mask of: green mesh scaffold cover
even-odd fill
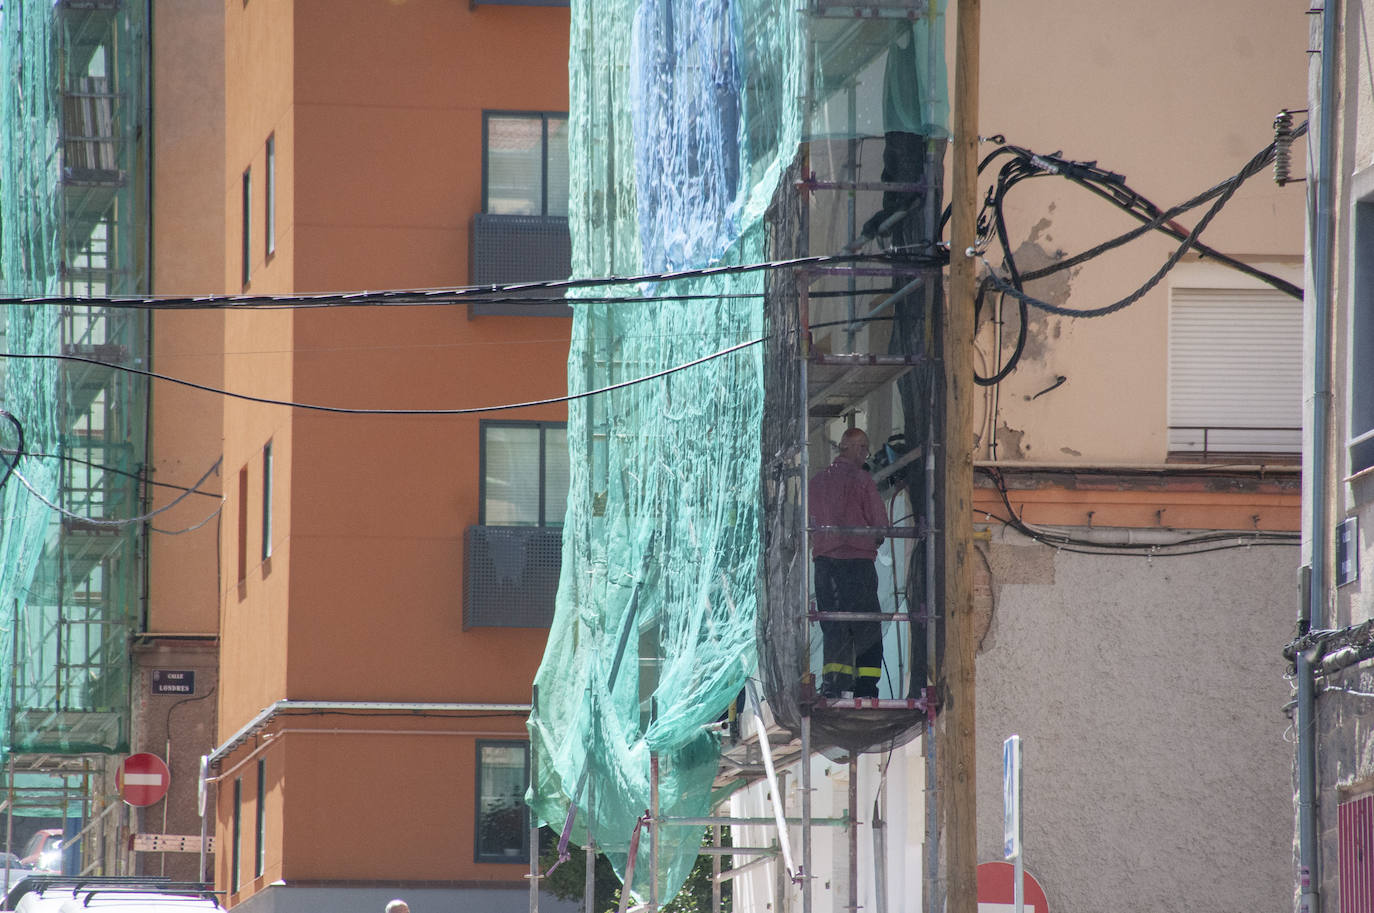
[[[59,259],[59,151],[54,142],[60,107],[56,74],[53,3],[37,0],[6,4],[0,22],[0,66],[10,91],[0,92],[0,291],[7,295],[48,295],[57,294]],[[13,709],[11,697],[18,606],[27,602],[51,527],[52,513],[13,478],[0,491],[0,741],[0,752],[8,752]],[[59,442],[56,362],[41,360],[6,360],[1,393],[5,409],[22,416],[25,449],[30,452],[55,453]],[[49,353],[59,350],[58,323],[53,314],[21,306],[4,307],[6,352]],[[28,481],[52,502],[58,499],[58,464],[54,461],[34,462],[22,468]],[[19,443],[14,427],[0,422],[0,446],[12,453]]]
[[[595,288],[569,297],[575,314],[568,375],[570,394],[651,378],[570,403],[568,430],[571,475],[557,606],[529,720],[534,779],[528,799],[537,817],[559,832],[573,809],[572,842],[585,846],[589,833],[624,878],[636,823],[651,807],[651,758],[657,763],[659,815],[671,818],[708,816],[720,756],[714,725],[757,668],[763,518],[760,494],[765,390],[765,272],[741,272]],[[688,269],[764,262],[777,245],[765,215],[776,204],[806,139],[826,116],[826,94],[843,91],[861,69],[874,67],[881,87],[885,48],[912,30],[915,17],[900,7],[879,26],[853,17],[817,28],[815,12],[781,0],[572,0],[569,210],[575,277],[654,275]],[[702,830],[677,826],[659,830],[658,896],[664,903],[675,894],[697,857]],[[631,888],[648,898],[653,870],[647,833],[639,840]],[[869,129],[882,134],[880,102]],[[935,63],[943,100],[943,51]]]
[[[131,292],[139,288],[136,245],[142,237],[136,146],[144,39],[138,4],[71,4],[40,0],[12,0],[0,11],[0,67],[9,90],[0,93],[0,292],[7,296],[69,296],[62,306],[4,306],[1,405],[15,419],[0,421],[0,461],[16,468],[0,490],[0,755],[110,753],[127,750],[130,664],[128,641],[139,609],[139,482],[145,437],[146,384],[118,369],[143,358],[147,343],[141,315],[85,305],[76,296]],[[21,807],[36,815],[44,810],[22,796]],[[23,427],[23,451],[16,461],[19,439],[13,422]]]
[[[529,723],[535,762],[534,810],[560,829],[570,800],[580,807],[573,840],[585,844],[587,827],[622,874],[635,821],[650,807],[650,753],[658,756],[660,813],[673,816],[707,815],[720,748],[707,729],[740,690],[755,664],[755,611],[759,550],[759,439],[763,390],[761,347],[751,346],[664,378],[573,403],[569,415],[571,483],[556,617],[536,684],[537,705]],[[674,0],[574,2],[571,56],[570,157],[574,164],[570,203],[575,275],[597,276],[654,273],[711,264],[750,263],[764,259],[763,211],[800,138],[801,22],[792,9],[776,2],[691,3]],[[763,276],[756,273],[619,287],[611,294],[665,296],[651,304],[573,302],[575,313],[569,392],[593,389],[655,373],[761,337]],[[695,861],[701,829],[664,828],[660,848],[660,897],[671,897]],[[641,841],[633,888],[646,897],[651,870],[647,837]]]

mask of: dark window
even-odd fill
[[[262,876],[265,869],[265,759],[259,759],[257,766],[257,794],[255,814],[255,876]]]
[[[464,627],[549,627],[553,616],[561,564],[561,529],[566,508],[569,477],[567,431],[564,423],[491,421],[481,423],[481,495],[479,525],[469,528],[464,536]]]
[[[529,850],[529,818],[524,796],[529,779],[528,743],[515,741],[508,742],[478,741],[477,746],[477,811],[475,845],[475,860],[481,862],[526,862]]]
[[[252,218],[251,195],[251,168],[243,172],[242,181],[242,247],[241,251],[242,261],[241,280],[243,286],[248,286],[251,276],[251,222]]]
[[[566,217],[568,203],[568,162],[567,117],[564,113],[484,112],[483,212],[492,214]]]
[[[1374,466],[1374,194],[1356,203],[1354,218],[1354,272],[1352,291],[1351,337],[1349,343],[1350,388],[1349,397],[1349,442],[1351,475]]]
[[[272,444],[269,440],[264,449],[262,465],[263,473],[262,514],[262,537],[261,556],[263,560],[270,558],[272,553],[272,503],[273,481],[273,453]]]
[[[230,892],[237,892],[240,886],[241,844],[242,778],[234,780],[233,797],[230,883]]]
[[[567,506],[567,424],[562,422],[482,422],[482,509],[481,524],[491,527],[563,527],[563,513]]]
[[[265,207],[265,238],[266,254],[271,255],[275,250],[276,177],[275,135],[270,135],[266,141]]]
[[[237,558],[237,580],[241,582],[245,581],[247,576],[248,504],[248,470],[245,466],[240,469],[238,476]]]
[[[569,480],[566,423],[528,422],[482,422],[481,466],[482,476],[481,524],[495,526],[561,526],[564,518]]]
[[[483,113],[483,166],[482,211],[473,215],[470,252],[470,283],[477,285],[496,285],[568,278],[571,272],[571,244],[567,218],[569,190],[568,123],[565,113],[539,112],[488,112]],[[474,302],[470,305],[472,315],[571,316],[571,310],[562,300]],[[529,297],[516,292],[514,298]]]

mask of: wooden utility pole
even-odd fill
[[[944,403],[944,597],[946,618],[943,795],[946,822],[947,896],[949,913],[977,913],[977,835],[975,757],[975,649],[972,613],[972,471],[974,374],[972,361],[976,260],[966,252],[976,244],[977,161],[980,0],[958,0],[953,115],[950,276],[948,297],[943,317]]]

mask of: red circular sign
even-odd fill
[[[979,905],[1006,905],[1009,909],[1014,903],[1014,864],[1007,862],[988,862],[977,865],[977,901]],[[1023,870],[1023,903],[1026,913],[1049,913],[1049,907],[1043,888],[1029,872]]]
[[[123,800],[130,805],[138,807],[149,806],[161,800],[167,794],[170,783],[170,772],[164,760],[150,753],[137,753],[125,759],[116,774],[117,787]]]

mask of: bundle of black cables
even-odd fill
[[[999,146],[981,160],[977,171],[981,174],[999,159],[1006,158],[985,198],[976,223],[980,250],[995,238],[1001,250],[1006,277],[989,270],[981,283],[975,299],[975,323],[988,294],[1011,295],[1018,300],[1019,324],[1016,346],[1004,365],[989,377],[974,375],[978,385],[989,386],[1001,382],[1015,369],[1026,347],[1029,306],[1054,314],[1075,317],[1105,316],[1140,300],[1190,249],[1300,299],[1302,288],[1227,255],[1200,242],[1197,238],[1243,182],[1273,162],[1277,147],[1273,142],[1260,151],[1236,174],[1166,211],[1130,187],[1123,175],[1099,168],[1095,161],[1066,160],[1061,153],[1039,154],[1009,143],[1000,134],[989,139]],[[1010,189],[1028,178],[1059,176],[1109,201],[1142,223],[1136,228],[1075,255],[1023,274],[1016,264],[1004,216],[1004,204]],[[1094,309],[1073,309],[1051,304],[1025,293],[1024,284],[1080,264],[1153,231],[1159,231],[1181,242],[1162,267],[1138,289],[1115,303]],[[1173,221],[1180,215],[1208,202],[1212,204],[1191,231]],[[1293,138],[1303,135],[1308,127],[1305,123],[1293,130]],[[941,232],[950,218],[951,210],[947,206],[941,221]]]

